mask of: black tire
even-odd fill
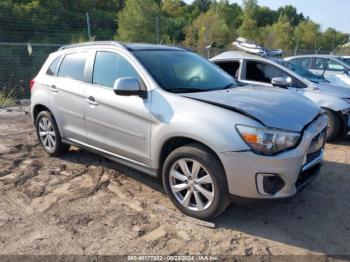
[[[341,130],[341,120],[337,113],[329,109],[324,108],[325,111],[329,119],[328,123],[327,132],[327,141],[329,142],[333,141],[337,138],[339,137]]]
[[[166,192],[174,205],[183,213],[192,217],[205,220],[211,219],[219,215],[226,209],[230,202],[226,177],[224,170],[216,155],[200,144],[194,143],[176,149],[168,155],[164,163],[162,173],[163,184]],[[205,174],[209,173],[211,180],[210,188],[213,188],[213,199],[210,205],[208,204],[206,209],[200,211],[196,210],[192,210],[183,206],[172,191],[170,183],[171,178],[170,173],[173,166],[181,159],[194,160],[198,162],[202,167],[199,172],[207,171]],[[196,194],[201,191],[194,188],[192,188],[191,199],[197,203],[197,200],[194,195],[196,190]],[[189,189],[184,189],[185,195]],[[208,186],[208,184],[201,184],[201,186]],[[195,181],[194,187],[198,186]],[[190,172],[192,173],[192,165]],[[198,171],[198,177],[200,176]]]
[[[46,152],[51,156],[58,156],[68,151],[70,146],[66,144],[62,143],[60,133],[55,120],[51,113],[48,111],[42,111],[37,115],[35,123],[37,136],[39,141],[43,147]],[[52,127],[52,132],[54,132],[55,138],[55,143],[52,143],[52,148],[47,148],[49,147],[45,146],[43,141],[39,134],[40,130],[39,122],[43,120],[43,119],[48,120],[49,120]]]

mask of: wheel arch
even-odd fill
[[[158,155],[157,162],[159,169],[160,174],[161,174],[163,167],[164,162],[168,155],[176,149],[183,146],[190,144],[199,144],[213,154],[218,160],[224,170],[224,166],[218,154],[209,146],[201,141],[200,141],[196,139],[184,136],[175,136],[167,139],[162,145]]]

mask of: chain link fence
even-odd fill
[[[29,81],[33,79],[50,53],[58,49],[62,45],[50,44],[42,44],[20,43],[6,43],[0,42],[0,105],[12,104],[21,99],[30,99]]]
[[[21,43],[16,43],[0,42],[0,106],[14,104],[21,100],[30,99],[30,94],[29,83],[36,75],[44,62],[50,53],[56,51],[63,44]],[[230,49],[211,48],[213,49],[191,49],[204,57],[209,58]],[[297,54],[311,54],[315,53],[314,50],[298,50]],[[295,50],[288,50],[284,52],[285,56],[295,55]],[[329,54],[330,52],[321,51],[320,54]],[[338,55],[346,55],[344,52]]]

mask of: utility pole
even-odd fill
[[[86,12],[86,16],[87,30],[88,37],[89,41],[93,38],[91,36],[91,32],[90,19],[89,14],[90,13]]]
[[[156,16],[156,43],[159,44],[159,18],[160,17]]]
[[[317,33],[315,33],[315,45],[314,50],[316,55],[318,53],[317,48]]]

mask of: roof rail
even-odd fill
[[[126,47],[122,44],[116,41],[95,41],[91,42],[88,42],[78,43],[67,45],[65,45],[59,48],[58,50],[64,50],[72,48],[80,47],[91,46],[105,45],[109,45],[119,47],[125,49]]]

